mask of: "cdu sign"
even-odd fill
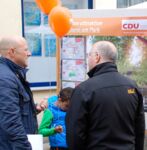
[[[122,20],[122,30],[147,30],[147,20],[145,19],[138,19],[134,20]]]

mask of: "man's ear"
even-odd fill
[[[100,62],[101,56],[98,54],[96,54],[95,59],[96,64],[98,64]]]
[[[15,49],[14,48],[10,48],[8,51],[8,53],[10,56],[14,56],[15,52]]]

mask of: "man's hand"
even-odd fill
[[[63,129],[61,125],[55,127],[55,132],[58,133],[64,132],[63,131]]]
[[[48,107],[48,102],[46,100],[42,100],[39,104],[36,105],[36,108],[38,112],[39,113]]]

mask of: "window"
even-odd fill
[[[147,1],[145,0],[117,0],[117,8],[124,8],[134,5]]]
[[[62,5],[70,9],[87,9],[88,7],[88,0],[80,0],[80,2],[79,4],[79,0],[62,0]]]

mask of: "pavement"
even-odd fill
[[[49,144],[48,137],[43,137],[43,150],[50,150],[50,145]]]
[[[146,136],[144,146],[144,150],[147,150],[147,134]]]
[[[50,150],[49,141],[48,143],[48,138],[44,137],[43,140],[43,150]],[[144,147],[144,150],[147,150],[147,135],[146,135]]]

